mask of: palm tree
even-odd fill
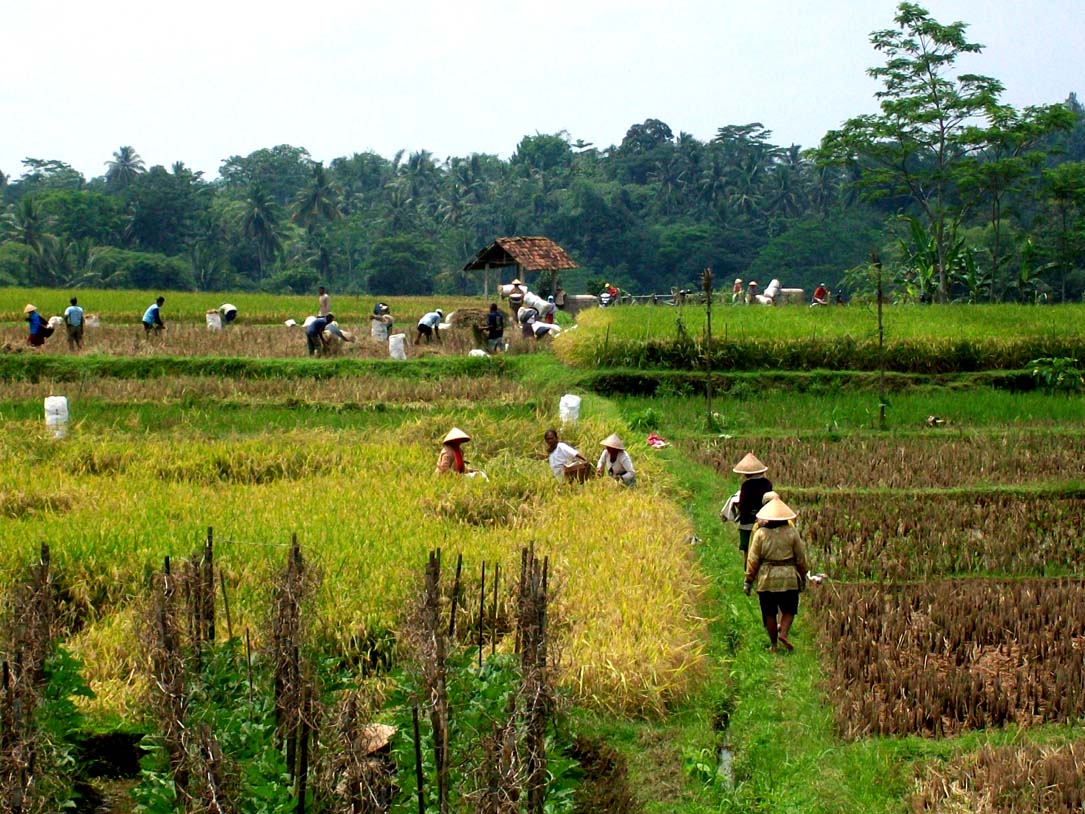
[[[121,146],[118,151],[113,154],[113,160],[106,162],[107,167],[106,180],[108,188],[119,191],[128,187],[137,175],[145,171],[145,166],[143,160],[131,146]]]
[[[244,203],[241,225],[244,235],[255,243],[258,261],[258,279],[263,279],[267,265],[282,251],[278,210],[272,198],[257,182],[250,186],[248,195]]]
[[[320,221],[329,222],[341,216],[338,206],[339,192],[328,178],[322,163],[316,163],[313,167],[313,175],[310,183],[298,192],[294,202],[296,208],[291,218],[293,222],[304,226],[311,235],[316,225]]]

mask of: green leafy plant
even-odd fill
[[[1033,379],[1040,387],[1049,392],[1076,392],[1085,388],[1085,378],[1077,367],[1078,359],[1069,357],[1043,357],[1032,360],[1029,365]]]
[[[683,770],[688,777],[706,786],[715,785],[719,780],[717,756],[714,749],[708,747],[700,748],[686,746],[682,751],[682,764]]]
[[[652,431],[658,429],[662,420],[662,415],[660,411],[652,407],[648,407],[632,416],[628,423],[631,430],[638,431]]]

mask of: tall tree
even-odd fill
[[[1020,112],[1008,105],[994,105],[987,111],[984,126],[966,129],[962,139],[965,144],[975,143],[975,161],[962,163],[958,179],[963,194],[988,203],[993,235],[990,282],[992,290],[999,279],[1003,259],[1002,244],[1003,211],[1008,198],[1037,177],[1037,170],[1047,156],[1047,152],[1036,145],[1053,131],[1070,129],[1074,122],[1074,113],[1064,105],[1031,106]]]
[[[262,280],[266,274],[268,266],[282,251],[281,226],[278,208],[272,197],[257,183],[253,183],[244,204],[241,225],[244,235],[253,242],[257,251],[258,263],[258,279]]]
[[[1046,220],[1048,233],[1053,235],[1055,264],[1059,274],[1058,280],[1062,301],[1066,301],[1068,296],[1068,283],[1071,273],[1080,268],[1085,246],[1085,162],[1068,162],[1043,172],[1045,192],[1048,199]]]
[[[308,185],[299,191],[294,201],[294,212],[291,217],[292,221],[304,227],[311,235],[318,224],[327,223],[340,217],[338,206],[339,193],[328,177],[322,163],[314,163],[312,170],[312,177]]]
[[[122,146],[113,155],[113,160],[105,162],[107,167],[106,178],[107,188],[113,191],[123,191],[133,182],[138,175],[145,171],[144,161],[132,146]]]
[[[28,251],[26,256],[28,280],[33,284],[41,284],[40,277],[45,270],[47,254],[56,238],[48,232],[48,224],[35,197],[28,196],[20,199],[11,212],[0,221],[3,234],[9,239],[26,246]]]
[[[279,207],[287,205],[310,180],[312,160],[306,149],[284,144],[258,150],[246,156],[233,156],[224,161],[219,172],[225,187],[244,196],[254,183],[259,185]]]
[[[975,142],[965,143],[964,137],[972,121],[997,104],[1004,86],[994,78],[974,74],[950,75],[960,55],[982,52],[982,46],[965,38],[966,23],[939,24],[924,7],[903,1],[897,8],[896,27],[871,34],[872,46],[886,57],[885,65],[868,69],[868,74],[883,84],[876,96],[880,101],[880,113],[860,116],[847,121],[841,129],[825,135],[819,152],[822,161],[859,162],[863,169],[861,184],[872,195],[905,195],[920,209],[931,231],[938,256],[938,292],[942,301],[948,298],[947,254],[954,226],[962,215],[962,205],[954,194],[954,173],[960,163],[967,160]]]

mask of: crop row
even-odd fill
[[[987,573],[1022,575],[1064,574],[1076,571],[1085,559],[1085,494],[1067,496],[1025,493],[917,493],[856,495],[847,491],[807,498],[800,494],[788,499],[790,506],[800,512],[800,528],[814,567],[842,580],[912,580],[935,576]]]
[[[238,378],[212,375],[179,375],[145,379],[98,376],[59,380],[50,379],[33,382],[0,380],[0,404],[29,404],[27,409],[36,415],[41,412],[43,398],[52,395],[66,395],[74,420],[79,411],[80,402],[96,401],[124,405],[147,403],[163,404],[179,402],[209,404],[213,403],[256,404],[336,408],[364,405],[426,406],[433,409],[435,392],[439,387],[442,409],[485,403],[522,403],[530,398],[526,388],[505,375],[467,375],[451,372],[437,384],[431,380],[370,373],[329,378],[316,383],[305,377]]]
[[[238,323],[259,324],[281,324],[289,317],[301,322],[306,315],[316,312],[317,303],[316,290],[309,296],[299,296],[242,292],[162,292],[127,290],[55,289],[40,288],[31,289],[2,287],[0,291],[0,323],[22,323],[24,304],[34,303],[45,317],[63,312],[71,296],[77,296],[87,313],[100,315],[104,323],[125,324],[138,329],[141,316],[159,293],[166,297],[162,315],[167,324],[177,321],[204,324],[206,311],[228,302],[238,307]],[[479,298],[438,295],[430,297],[386,297],[342,295],[332,291],[331,309],[339,318],[368,325],[368,318],[378,299],[390,305],[392,314],[405,323],[413,325],[422,314],[440,306],[446,313],[461,307],[480,307]]]
[[[613,340],[603,345],[578,346],[578,354],[563,353],[574,363],[595,368],[706,369],[718,371],[767,370],[809,370],[814,369],[876,371],[882,368],[899,373],[936,374],[1023,369],[1032,360],[1044,357],[1085,358],[1085,337],[1067,336],[1014,340],[995,338],[987,340],[970,339],[947,342],[936,340],[900,340],[889,343],[882,352],[875,341],[858,341],[851,338],[819,339],[778,339],[713,341],[709,354],[701,343],[676,341],[643,343],[626,340]]]
[[[918,814],[929,812],[944,814],[969,811],[979,814],[1059,814],[1085,810],[1085,741],[1078,740],[1064,745],[1050,746],[1026,744],[997,747],[985,745],[975,752],[962,755],[941,768],[929,768],[911,799],[912,811]]]
[[[706,354],[703,309],[618,308],[590,311],[580,316],[580,331],[560,337],[558,352],[568,363],[597,368],[619,368],[745,370],[878,370],[882,362],[875,315],[863,308],[832,309],[831,313],[814,313],[806,309],[723,309],[714,315],[713,342]],[[940,373],[1024,368],[1033,358],[1062,356],[1085,359],[1085,336],[1081,329],[1080,307],[1062,309],[1012,308],[890,308],[885,315],[884,369],[912,373]]]
[[[717,472],[732,477],[731,468],[750,450],[768,467],[768,476],[777,487],[914,489],[925,488],[949,488],[999,484],[1012,485],[1053,480],[1064,482],[1085,480],[1085,444],[1079,432],[1012,432],[965,433],[935,427],[921,434],[832,437],[784,437],[756,439],[725,439],[698,454],[701,460],[715,467]]]
[[[242,324],[215,331],[199,324],[174,322],[160,334],[147,336],[140,325],[113,325],[85,329],[83,352],[126,358],[171,357],[201,357],[205,356],[266,359],[308,356],[306,336],[301,326]],[[439,341],[412,345],[416,334],[414,321],[395,325],[392,332],[406,334],[405,352],[409,359],[430,356],[463,355],[481,345],[470,328],[453,328],[440,332]],[[368,359],[389,359],[389,343],[372,339],[368,320],[358,324],[339,319],[340,327],[356,340],[335,345],[328,352],[337,357]],[[25,344],[25,328],[8,328],[2,333],[3,347],[8,352],[31,351]],[[70,355],[62,328],[61,328],[34,355]],[[510,353],[535,352],[545,345],[509,330]]]
[[[432,476],[440,437],[455,417],[449,414],[394,425],[331,431],[315,429],[221,440],[207,439],[191,427],[151,438],[89,425],[59,444],[9,423],[1,440],[11,453],[0,479],[0,575],[18,573],[31,545],[49,541],[68,613],[79,620],[70,644],[83,660],[103,704],[122,709],[133,699],[132,597],[138,594],[148,567],[158,568],[165,556],[188,556],[211,526],[216,529],[216,560],[223,569],[237,628],[252,623],[280,559],[279,553],[294,532],[326,579],[318,600],[322,639],[345,654],[383,637],[394,640],[412,596],[415,570],[430,549],[440,547],[450,557],[463,552],[465,573],[477,573],[482,560],[514,574],[521,547],[531,544],[551,561],[556,589],[554,609],[563,681],[578,698],[602,708],[655,713],[690,689],[703,661],[703,625],[698,613],[702,580],[690,555],[688,520],[659,493],[660,467],[642,454],[637,493],[604,479],[568,489],[554,480],[542,459],[539,428],[532,419],[478,420],[465,427],[474,437],[467,451],[470,462],[488,471],[490,480]],[[568,438],[588,451],[612,429],[585,420]],[[600,529],[582,518],[621,516],[624,523]]]
[[[871,734],[947,736],[970,730],[1013,724],[1022,726],[1079,720],[1085,713],[1085,695],[1079,691],[1085,679],[1085,582],[1079,579],[973,580],[903,585],[833,584],[809,593],[817,624],[819,642],[827,668],[827,681],[838,728],[846,738],[860,738]]]

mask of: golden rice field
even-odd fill
[[[487,471],[489,480],[433,476],[440,437],[462,414],[439,412],[389,425],[320,429],[263,432],[223,439],[204,436],[196,425],[150,434],[97,421],[77,422],[66,439],[51,439],[38,421],[9,421],[0,433],[9,458],[0,479],[0,571],[7,579],[36,556],[39,544],[48,541],[73,626],[70,644],[84,662],[101,710],[131,714],[137,702],[132,614],[146,591],[148,569],[160,568],[165,556],[186,557],[200,548],[209,526],[214,528],[216,563],[224,570],[236,630],[259,627],[269,585],[281,569],[292,534],[324,576],[318,607],[321,636],[346,652],[397,628],[418,590],[427,551],[440,547],[447,558],[463,553],[465,574],[477,574],[482,560],[515,574],[523,547],[531,544],[553,564],[560,680],[576,700],[604,709],[641,714],[657,713],[689,691],[704,663],[704,622],[697,616],[703,584],[692,559],[689,521],[669,498],[662,470],[643,447],[630,446],[640,465],[637,490],[626,490],[608,479],[570,488],[556,482],[542,457],[542,424],[525,418],[480,418],[462,427],[475,437],[467,449],[469,462]],[[614,429],[589,418],[568,437],[594,459],[599,440]]]
[[[340,407],[393,404],[400,408],[432,409],[435,396],[439,391],[441,408],[471,407],[483,403],[498,407],[525,403],[533,394],[523,384],[509,377],[448,375],[436,382],[430,379],[393,377],[375,374],[328,378],[315,385],[310,378],[236,378],[220,376],[166,376],[149,380],[87,376],[74,381],[59,382],[45,379],[33,382],[0,380],[0,405],[29,399],[37,410],[46,396],[65,394],[76,416],[82,403],[107,402],[118,404],[204,403],[208,405],[278,404],[282,405]]]

